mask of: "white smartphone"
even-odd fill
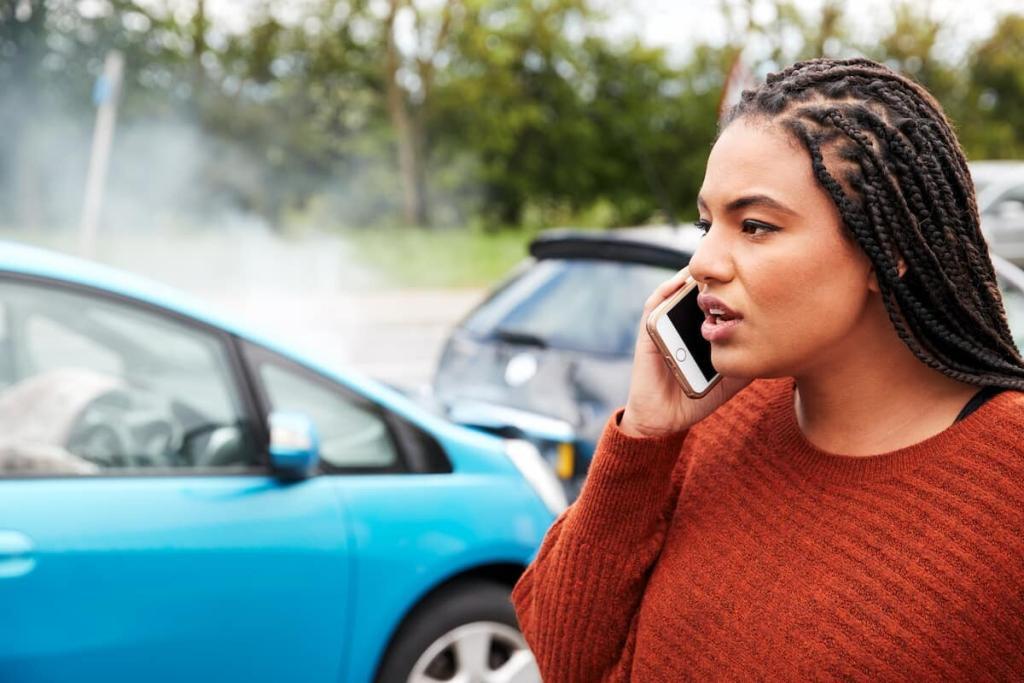
[[[701,336],[701,327],[706,317],[697,304],[698,282],[690,277],[680,289],[651,312],[647,318],[645,327],[686,395],[692,398],[699,398],[706,395],[723,377],[716,371],[711,362],[711,344]]]

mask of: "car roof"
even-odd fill
[[[600,230],[573,228],[562,228],[547,230],[541,233],[530,243],[529,253],[537,259],[590,259],[634,263],[670,268],[677,270],[685,266],[696,249],[701,236],[700,231],[691,226],[654,225],[637,227]]]
[[[174,312],[243,337],[256,337],[244,329],[218,316],[175,289],[133,274],[67,254],[9,241],[0,241],[0,271],[76,284],[129,298]]]
[[[1024,179],[1024,161],[1006,160],[983,160],[970,162],[969,166],[972,176],[976,180],[988,182],[1018,182]]]

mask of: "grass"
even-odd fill
[[[481,228],[452,228],[424,229],[412,227],[383,227],[360,229],[336,229],[327,233],[341,239],[350,249],[349,258],[373,273],[371,280],[376,287],[386,282],[389,287],[408,288],[466,288],[489,287],[501,280],[514,266],[528,255],[528,245],[538,229],[505,229],[488,231]],[[109,233],[101,236],[97,258],[105,263],[131,269],[134,263],[129,256],[134,250],[153,245],[174,244],[198,246],[222,238],[227,243],[245,244],[242,236],[221,235],[203,230],[194,234],[181,230],[168,233]],[[77,234],[71,231],[37,231],[0,229],[1,237],[74,254],[77,250]],[[283,243],[294,241],[301,244],[309,235],[295,234],[279,236]]]
[[[492,231],[477,229],[442,229],[432,230],[403,227],[345,231],[342,238],[352,246],[355,256],[368,266],[379,271],[394,285],[405,287],[480,287],[492,285],[506,275],[518,262],[527,257],[529,242],[537,232],[523,229]]]

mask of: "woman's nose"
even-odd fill
[[[712,280],[720,282],[726,282],[732,278],[733,264],[728,241],[722,234],[722,228],[716,231],[713,227],[701,240],[689,263],[689,273],[697,282],[704,284]]]

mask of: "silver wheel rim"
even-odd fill
[[[407,683],[540,683],[540,676],[533,656],[519,631],[502,623],[486,621],[481,621],[462,625],[444,634],[430,645],[418,659],[412,669]]]

